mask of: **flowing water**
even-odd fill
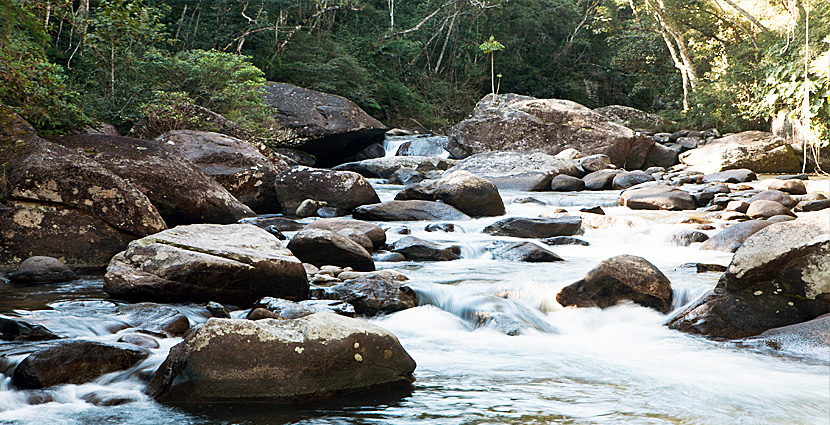
[[[716,285],[719,273],[698,273],[682,264],[692,262],[728,265],[730,254],[669,245],[667,236],[686,225],[677,224],[681,219],[703,215],[699,212],[634,211],[617,206],[618,192],[542,193],[503,193],[509,216],[533,217],[556,206],[571,211],[600,204],[609,216],[617,217],[616,226],[587,230],[581,237],[592,245],[551,247],[565,261],[552,263],[515,263],[493,260],[484,247],[496,238],[480,232],[497,217],[455,223],[455,233],[425,232],[425,223],[381,223],[387,226],[407,226],[415,236],[443,244],[460,246],[463,259],[447,262],[378,263],[379,268],[393,268],[407,274],[423,305],[370,321],[395,333],[418,365],[412,394],[393,394],[313,406],[235,405],[162,406],[143,395],[147,380],[179,339],[161,339],[152,356],[129,371],[114,373],[84,385],[67,385],[41,391],[13,390],[6,375],[33,347],[21,344],[3,343],[0,383],[0,423],[41,424],[131,423],[135,424],[282,423],[315,424],[382,424],[393,423],[480,424],[503,423],[526,424],[830,424],[830,352],[822,359],[799,358],[763,349],[750,349],[731,342],[717,342],[672,331],[663,326],[668,316],[629,303],[603,310],[592,308],[563,308],[554,300],[559,289],[577,280],[601,260],[621,253],[643,256],[662,270],[673,283],[676,310]],[[45,322],[64,336],[115,342],[125,329],[111,313],[113,305],[101,291],[101,276],[87,276],[79,282],[47,287],[3,288],[0,312]],[[482,311],[525,327],[521,335],[509,336],[492,326],[477,326],[471,315]],[[208,315],[201,306],[177,306],[194,323],[203,322]],[[400,187],[374,183],[382,200],[391,200]],[[548,205],[509,203],[514,197],[534,196]],[[388,232],[390,242],[402,236]]]

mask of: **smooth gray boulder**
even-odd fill
[[[318,267],[326,265],[332,265],[342,267],[350,267],[358,271],[375,271],[375,265],[370,253],[360,245],[347,237],[329,230],[317,228],[307,228],[300,231],[292,238],[287,247],[294,255],[303,262],[312,264]]]
[[[442,171],[451,168],[457,161],[438,158],[434,157],[412,156],[395,156],[370,159],[337,165],[333,169],[339,171],[351,171],[356,172],[368,178],[378,178],[389,179],[396,171],[409,169],[415,170],[421,173],[426,173],[430,171],[438,170]]]
[[[574,161],[559,158],[538,152],[495,151],[480,153],[469,157],[460,162],[447,172],[467,171],[490,181],[500,190],[537,191],[548,190],[552,178],[561,174],[579,177],[581,174]]]
[[[277,175],[275,185],[277,196],[285,212],[295,212],[302,202],[308,199],[326,202],[328,207],[338,208],[350,211],[361,205],[372,204],[380,202],[376,192],[365,178],[357,173],[346,171],[336,171],[298,167],[281,172]]]
[[[547,238],[557,236],[571,236],[580,232],[582,221],[581,217],[567,216],[563,217],[549,218],[533,218],[511,217],[498,221],[484,228],[482,232],[496,236],[505,236],[525,238]]]
[[[585,190],[586,186],[585,181],[579,178],[567,175],[560,174],[556,176],[551,180],[550,187],[550,191],[578,191]]]
[[[17,269],[17,270],[8,274],[9,280],[14,283],[24,283],[28,284],[43,283],[55,283],[76,280],[77,276],[68,266],[56,258],[43,256],[34,256],[23,261]]]
[[[545,262],[564,261],[563,259],[551,251],[531,242],[519,242],[495,241],[484,248],[490,252],[494,259],[499,260],[521,262]]]
[[[459,253],[451,247],[446,247],[412,236],[405,236],[389,246],[389,250],[403,255],[407,260],[414,261],[450,261],[460,258]]]
[[[753,219],[768,218],[781,215],[788,216],[796,216],[790,210],[778,202],[760,199],[752,202],[746,210],[746,215]]]
[[[746,240],[752,235],[772,223],[762,220],[752,220],[733,224],[711,237],[700,246],[700,250],[714,250],[730,252],[735,252],[741,245]]]
[[[353,212],[353,217],[360,220],[383,221],[410,221],[469,220],[472,218],[454,207],[443,203],[428,201],[411,200],[407,201],[399,201],[395,200],[371,205],[366,205],[356,208]]]
[[[438,201],[453,206],[462,212],[472,217],[505,215],[505,208],[498,190],[494,184],[483,178],[463,170],[453,170],[446,173],[439,179],[429,180],[416,184],[408,186],[396,195],[395,200],[415,200]]]
[[[377,249],[384,245],[386,241],[386,235],[384,230],[378,225],[364,221],[358,220],[339,218],[329,218],[317,220],[308,224],[307,228],[317,228],[329,230],[336,232],[347,229],[354,229],[366,235],[372,242],[374,248]]]
[[[657,184],[655,185],[627,190],[621,193],[621,201],[622,205],[632,209],[661,210],[693,210],[697,208],[697,204],[691,194],[687,192],[668,185]]]

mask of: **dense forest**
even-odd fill
[[[689,127],[727,130],[768,129],[770,118],[785,110],[797,121],[807,118],[818,141],[830,140],[830,3],[813,0],[355,0],[0,0],[0,102],[10,106],[45,133],[64,133],[94,121],[110,122],[123,132],[149,111],[173,111],[176,104],[196,102],[265,135],[269,119],[257,92],[265,81],[279,81],[345,96],[388,125],[437,128],[453,124],[465,116],[482,96],[494,89],[538,97],[570,99],[591,107],[619,104],[656,112]],[[494,39],[500,47],[490,52],[485,41]]]

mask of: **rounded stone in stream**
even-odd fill
[[[341,300],[306,300],[299,303],[287,300],[270,297],[265,297],[254,304],[249,313],[247,318],[253,320],[256,309],[264,309],[274,314],[274,318],[287,319],[296,319],[320,312],[325,312],[334,313],[349,317],[354,317],[355,311],[353,306]]]
[[[767,191],[762,191],[754,195],[746,201],[751,204],[758,200],[765,200],[778,202],[787,208],[793,208],[797,202],[785,192],[778,190],[765,190]]]
[[[523,262],[548,262],[563,261],[563,259],[554,253],[531,242],[517,242],[495,241],[484,247],[492,254],[493,258],[499,260]]]
[[[566,216],[555,218],[530,218],[512,217],[500,220],[484,228],[482,232],[496,236],[505,236],[525,238],[546,238],[556,236],[571,236],[578,233],[581,229],[582,219],[579,217]]]
[[[571,245],[590,246],[590,243],[581,239],[573,237],[565,236],[558,236],[542,239],[539,241],[545,244],[554,246],[559,245]]]
[[[733,224],[711,237],[700,246],[700,250],[714,250],[730,252],[734,252],[740,247],[742,243],[752,235],[772,223],[764,220],[751,220]]]
[[[760,199],[755,201],[750,204],[746,212],[749,217],[754,219],[763,218],[768,218],[781,215],[790,216],[796,216],[790,210],[778,202]]]
[[[605,308],[613,306],[622,301],[631,301],[642,306],[654,309],[665,314],[670,312],[673,294],[670,281],[662,272],[644,258],[630,255],[620,255],[602,261],[585,275],[581,280],[565,287],[557,294],[556,299],[562,306],[591,307]]]
[[[670,236],[669,241],[673,244],[679,246],[688,246],[694,243],[699,242],[703,242],[709,239],[708,235],[702,232],[694,230],[683,230],[676,232]]]
[[[830,199],[821,199],[823,200],[806,201],[802,201],[797,204],[794,211],[803,212],[807,212],[818,211],[830,208]]]
[[[319,267],[325,265],[334,265],[344,267],[351,267],[356,270],[363,271],[372,271],[376,268],[369,252],[357,243],[342,235],[325,229],[307,228],[295,234],[286,247],[298,258],[302,261]]]
[[[107,373],[127,369],[149,356],[149,351],[142,349],[130,344],[108,344],[99,342],[80,340],[60,341],[54,345],[36,351],[24,359],[15,369],[12,375],[12,382],[16,387],[30,389],[43,388],[61,384],[83,384]]]
[[[439,201],[453,206],[464,213],[473,217],[488,216],[497,216],[505,214],[505,209],[499,192],[495,185],[488,180],[464,170],[454,171],[450,170],[438,179],[426,181],[406,187],[396,195],[395,200],[416,200]]]
[[[339,218],[327,218],[325,219],[317,220],[307,225],[310,228],[318,228],[338,232],[345,229],[354,229],[366,235],[372,242],[374,249],[378,248],[384,245],[386,241],[386,235],[383,229],[379,226],[365,221]]]
[[[128,304],[120,305],[116,310],[119,316],[119,318],[133,327],[147,330],[168,332],[172,334],[181,334],[188,330],[190,326],[188,318],[176,309],[170,306],[152,303],[139,303],[137,304]]]
[[[368,316],[372,316],[383,313],[391,313],[411,308],[417,306],[417,295],[410,287],[402,284],[391,276],[375,275],[348,280],[340,284],[325,288],[314,288],[311,292],[312,297],[329,300],[340,300],[352,305],[356,313]]]
[[[357,394],[387,391],[398,388],[409,389],[416,365],[393,334],[367,322],[328,313],[316,313],[299,319],[285,320],[266,319],[257,321],[226,319],[210,319],[173,349],[148,386],[147,393],[158,402],[248,402],[303,403]]]
[[[432,223],[434,224],[427,225],[424,230],[428,232],[455,232],[455,225],[451,223]]]
[[[212,317],[221,318],[231,318],[230,314],[226,307],[219,303],[211,301],[206,306],[206,310],[210,313]]]
[[[56,258],[43,256],[35,256],[29,258],[22,262],[16,271],[8,274],[9,280],[14,283],[25,283],[29,284],[42,283],[55,283],[76,280],[77,278],[76,274],[70,270],[68,266]]]
[[[0,340],[9,341],[37,341],[57,339],[60,337],[40,324],[32,323],[19,318],[0,316]]]
[[[578,191],[585,190],[586,186],[585,181],[579,178],[567,175],[561,174],[552,178],[550,185],[550,191]]]
[[[395,200],[377,204],[360,206],[353,211],[353,217],[360,220],[381,221],[425,221],[448,220],[469,220],[472,218],[454,207],[443,203],[418,200],[409,200],[405,201]]]
[[[621,193],[621,204],[631,209],[660,210],[693,210],[697,208],[697,204],[694,198],[686,191],[667,185],[658,184],[652,186],[630,189]]]
[[[768,189],[773,190],[777,190],[788,193],[792,195],[802,195],[807,194],[807,190],[805,185],[801,180],[793,179],[788,180],[776,180],[772,182],[768,185]]]
[[[389,248],[390,250],[401,254],[408,260],[419,261],[448,261],[460,258],[459,252],[451,247],[443,247],[437,244],[412,236],[406,236],[393,243]]]

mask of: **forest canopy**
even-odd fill
[[[345,96],[388,125],[442,127],[462,119],[482,96],[492,91],[491,72],[498,75],[499,92],[571,100],[593,107],[617,104],[657,112],[690,128],[718,128],[721,132],[769,128],[769,120],[778,113],[790,113],[795,121],[806,117],[819,140],[830,140],[830,3],[816,0],[349,0],[0,0],[0,102],[10,106],[43,132],[63,133],[95,121],[109,122],[124,131],[159,103],[175,99],[207,107],[255,130],[268,123],[258,91],[266,81],[284,82]],[[478,47],[492,37],[505,48],[486,54]]]

